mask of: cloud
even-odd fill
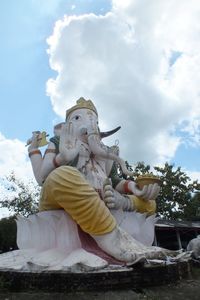
[[[189,170],[183,170],[189,177],[191,180],[191,181],[195,181],[200,178],[200,172],[192,172]]]
[[[56,23],[52,36],[48,39],[50,64],[52,69],[57,71],[58,75],[55,79],[51,78],[47,84],[47,92],[50,96],[54,111],[64,118],[65,109],[71,107],[80,96],[93,99],[99,112],[101,125],[105,130],[118,125],[122,125],[121,132],[115,136],[120,140],[121,155],[131,162],[144,161],[151,164],[159,164],[174,157],[176,151],[182,142],[183,137],[178,134],[177,127],[181,131],[187,130],[187,135],[195,136],[197,142],[199,133],[193,126],[191,132],[192,120],[200,121],[199,91],[200,63],[200,44],[199,40],[200,24],[200,4],[198,0],[166,1],[158,0],[150,1],[144,0],[136,1],[112,0],[112,10],[104,16],[89,14],[78,16],[66,16]]]
[[[0,151],[1,155],[0,160],[0,177],[2,177],[7,175],[14,171],[15,175],[20,178],[25,178],[29,179],[33,178],[33,173],[31,167],[30,162],[27,156],[27,150],[24,143],[16,139],[13,140],[7,139],[0,132]]]
[[[7,186],[6,182],[5,177],[13,172],[16,176],[18,178],[24,181],[25,183],[31,181],[29,180],[34,180],[31,165],[29,159],[27,155],[27,148],[25,148],[25,144],[17,139],[12,140],[8,139],[0,133],[0,154],[1,152],[0,161],[0,193],[2,197],[9,194],[7,190]],[[9,216],[11,214],[7,208],[0,208],[0,218]]]
[[[3,218],[9,217],[11,214],[7,208],[0,208],[0,219]]]

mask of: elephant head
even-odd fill
[[[75,136],[83,142],[87,142],[92,153],[97,157],[103,159],[113,160],[119,163],[121,167],[124,174],[131,176],[134,174],[128,170],[125,163],[123,159],[122,159],[106,146],[102,143],[102,138],[106,137],[114,133],[120,129],[120,126],[115,129],[107,132],[100,132],[98,125],[98,114],[96,109],[94,105],[91,100],[85,100],[84,98],[80,98],[77,102],[77,104],[71,108],[66,112],[66,122],[72,123]]]

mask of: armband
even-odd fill
[[[128,194],[131,193],[133,192],[130,190],[129,191],[128,185],[131,181],[132,180],[126,180],[123,186],[124,190],[124,193]]]
[[[39,154],[41,155],[41,151],[37,149],[35,150],[33,150],[28,153],[29,157],[30,159],[32,155]]]

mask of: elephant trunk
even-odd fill
[[[122,159],[117,155],[110,151],[110,149],[106,147],[103,143],[100,142],[100,136],[97,134],[90,134],[92,135],[88,135],[88,142],[90,149],[95,156],[100,158],[112,160],[117,162],[120,166],[122,170],[122,171],[125,175],[132,176],[134,175],[134,173],[128,170],[126,166],[125,161]]]

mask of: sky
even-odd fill
[[[153,166],[162,165],[167,162],[183,169],[191,178],[200,180],[200,21],[200,0],[150,0],[47,0],[8,0],[2,2],[0,11],[1,27],[0,63],[1,67],[0,84],[0,178],[13,171],[21,178],[28,178],[33,176],[25,145],[34,130],[46,131],[52,137],[54,125],[64,120],[66,110],[73,105],[81,96],[94,101],[99,114],[100,128],[105,131],[121,125],[121,130],[113,136],[104,140],[107,145],[119,143],[121,157],[133,165],[140,161]]]

